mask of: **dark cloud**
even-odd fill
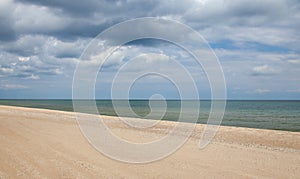
[[[285,13],[287,9],[287,1],[280,1],[282,0],[277,1],[267,0],[263,1],[255,0],[246,0],[242,1],[236,0],[233,0],[229,1],[225,1],[224,6],[228,9],[228,13],[231,15],[241,17],[252,17],[263,16],[267,16],[271,14],[278,14]]]
[[[79,58],[80,57],[80,53],[78,52],[66,52],[64,53],[60,53],[55,55],[56,58],[63,58],[61,59],[66,58]]]
[[[187,21],[196,22],[205,26],[210,25],[217,26],[221,25],[240,26],[267,25],[274,22],[275,18],[278,22],[282,17],[285,21],[290,9],[294,6],[290,6],[289,0],[280,0],[276,1],[268,0],[264,1],[250,0],[242,0],[244,1],[236,0],[213,0],[209,1],[208,0],[206,5],[198,8],[191,9],[183,16]]]
[[[16,35],[13,28],[9,25],[9,21],[8,23],[7,21],[0,18],[0,41],[5,41],[3,42],[12,41],[16,40]]]
[[[101,2],[97,0],[82,1],[80,0],[65,1],[59,0],[42,0],[44,1],[36,0],[17,0],[17,2],[27,3],[28,4],[32,4],[49,7],[53,8],[57,8],[70,13],[79,15],[86,14],[88,15],[94,13],[101,4]]]
[[[12,18],[12,13],[14,9],[14,8],[10,2],[6,2],[6,0],[2,2],[0,2],[0,42],[2,41],[6,42],[8,41],[12,41],[16,39],[16,35],[13,25],[14,20]]]
[[[148,47],[146,46],[154,47],[163,46],[168,44],[169,46],[169,43],[163,40],[156,39],[150,38],[146,38],[142,39],[139,39],[129,42],[123,45],[129,45],[129,46],[133,45],[138,46],[144,46]]]
[[[121,20],[115,19],[117,20],[112,20],[103,22],[98,24],[94,22],[89,22],[82,20],[81,21],[79,20],[77,21],[75,20],[62,29],[56,31],[48,32],[48,35],[54,36],[62,40],[75,40],[79,38],[93,38],[95,37],[104,30],[109,27],[115,24]]]
[[[43,6],[59,9],[68,14],[72,16],[79,17],[91,17],[96,14],[100,14],[113,16],[117,16],[121,17],[120,15],[122,14],[126,16],[131,15],[135,16],[139,14],[144,14],[148,11],[153,10],[159,3],[159,1],[143,1],[135,0],[131,1],[121,0],[90,0],[86,1],[76,0],[69,1],[55,0],[45,0],[41,1],[37,0],[18,0],[18,2]]]

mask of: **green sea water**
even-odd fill
[[[300,131],[300,101],[296,100],[286,101],[279,100],[281,101],[245,100],[229,100],[226,105],[226,109],[224,117],[221,125],[257,128],[293,131]],[[72,100],[0,100],[0,104],[5,105],[19,106],[67,111],[73,111],[73,107]],[[181,106],[181,100],[166,100],[167,109],[163,116],[163,120],[177,121],[179,117]],[[131,100],[129,101],[132,111],[139,117],[143,118],[151,111],[148,100]],[[111,100],[97,100],[96,102],[99,113],[103,115],[117,116],[116,112],[113,107]],[[198,123],[206,123],[209,115],[211,105],[211,101],[200,101],[200,112],[199,116],[191,116],[197,118],[198,118]],[[190,109],[183,112],[191,115],[196,109],[193,104],[196,101],[189,101],[190,105]],[[122,116],[133,116],[125,112],[129,109],[126,107],[122,109],[121,105]]]

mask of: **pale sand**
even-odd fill
[[[203,125],[197,125],[194,134],[183,147],[173,154],[162,160],[146,164],[129,164],[116,161],[104,156],[93,148],[83,136],[77,124],[74,113],[39,109],[33,109],[17,107],[0,106],[0,178],[38,178],[42,177],[53,178],[200,178],[300,178],[300,133],[294,132],[278,131],[230,127],[221,127],[213,142],[204,149],[200,150],[197,146]],[[113,122],[108,122],[116,134],[121,134],[125,138],[130,137],[137,141],[141,141],[158,138],[175,123],[165,122],[147,131],[135,130],[121,125],[117,125]],[[113,121],[117,121],[115,117],[104,117]]]

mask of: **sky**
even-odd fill
[[[153,0],[142,1],[138,0],[89,0],[85,1],[75,0],[0,0],[0,98],[7,98],[68,99],[72,98],[72,86],[73,78],[76,67],[81,60],[80,56],[95,37],[109,27],[124,21],[144,17],[153,17],[178,21],[190,27],[202,35],[218,58],[222,68],[226,82],[227,94],[228,99],[300,99],[300,0],[189,0],[181,1],[169,0],[165,1]],[[184,65],[195,80],[201,99],[211,99],[210,87],[204,70],[194,62],[192,58],[187,52],[173,44],[163,41],[152,39],[136,40],[124,45],[112,54],[105,62],[101,69],[96,82],[95,92],[96,98],[110,98],[112,80],[123,65],[132,60],[128,68],[124,68],[120,80],[125,83],[132,78],[136,71],[143,71],[144,67],[174,72],[170,62],[175,60]],[[160,76],[151,75],[140,78],[131,86],[129,93],[130,98],[148,98],[157,93],[169,99],[180,97],[175,85]],[[179,35],[175,28],[168,33],[175,37]],[[120,36],[127,36],[131,30],[121,32]],[[118,89],[117,93],[124,93],[123,89]]]

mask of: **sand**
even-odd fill
[[[221,127],[214,139],[206,148],[200,150],[197,146],[204,125],[198,124],[192,136],[183,147],[171,155],[161,160],[145,164],[130,164],[110,159],[93,148],[84,137],[77,124],[74,113],[40,109],[34,109],[18,107],[0,106],[0,178],[222,178],[300,178],[300,133],[296,132],[279,131],[231,127]],[[142,142],[160,137],[176,123],[168,122],[160,124],[148,130],[135,130],[127,126],[117,124],[118,119],[106,116],[107,122],[115,133],[123,137]]]

